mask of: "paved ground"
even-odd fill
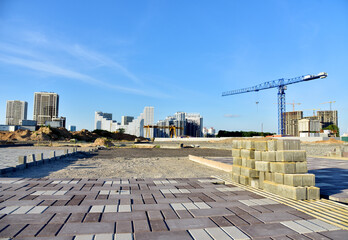
[[[1,178],[0,183],[0,238],[29,239],[36,237],[40,239],[97,239],[133,239],[137,240],[174,239],[270,239],[347,239],[348,232],[326,223],[294,209],[237,187],[233,185],[222,185],[211,179],[101,179],[29,179]]]
[[[332,200],[348,203],[348,160],[340,160],[320,158],[316,158],[308,157],[308,168],[309,172],[316,175],[316,186],[321,188],[321,195]]]
[[[18,157],[21,156],[26,156],[30,154],[35,154],[42,153],[44,154],[44,158],[48,158],[51,151],[56,151],[56,156],[61,156],[64,152],[64,148],[60,148],[40,147],[9,147],[7,148],[0,148],[0,169],[8,167],[13,167],[17,165],[18,163]]]

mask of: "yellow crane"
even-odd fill
[[[301,111],[313,111],[313,116],[315,116],[315,111],[318,111],[322,109],[305,109]]]
[[[292,105],[293,107],[293,113],[295,110],[295,105],[301,105],[301,103],[297,103],[293,102],[294,103],[284,103],[287,105]],[[273,104],[277,104],[279,103],[275,103]],[[257,101],[256,103],[258,103]]]
[[[293,100],[293,103],[286,103],[286,104],[294,106],[293,107],[293,113],[295,110],[295,105],[301,105],[301,103],[295,103]]]
[[[332,108],[332,103],[335,103],[337,101],[328,101],[330,102],[319,103],[321,104],[325,104],[329,103],[330,105],[330,111],[332,110],[331,106]]]
[[[146,133],[146,137],[150,138],[150,128],[156,129],[154,128],[165,129],[169,129],[171,139],[172,137],[173,139],[173,136],[177,137],[177,130],[180,129],[185,129],[182,127],[178,127],[174,125],[166,126],[149,125],[144,125],[143,128],[144,128]]]

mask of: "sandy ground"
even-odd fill
[[[97,154],[88,157],[81,155],[77,158],[64,159],[55,161],[55,162],[35,167],[7,175],[9,177],[15,177],[38,178],[42,177],[57,178],[152,178],[184,178],[207,177],[214,175],[226,177],[230,175],[226,172],[214,169],[188,160],[188,154],[199,156],[230,156],[232,151],[213,149],[201,149],[197,148],[191,149],[145,149],[121,148],[119,149],[100,150]]]

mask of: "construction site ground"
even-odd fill
[[[308,239],[347,239],[348,210],[347,206],[330,202],[319,202],[289,201],[236,184],[211,177],[218,176],[222,179],[230,179],[230,174],[189,160],[188,155],[207,157],[222,157],[231,155],[231,151],[227,150],[196,148],[170,149],[154,148],[150,149],[122,148],[101,150],[88,156],[83,154],[16,172],[0,179],[0,238],[10,239],[67,239],[71,240],[86,239],[127,239],[131,240],[160,239]],[[340,216],[340,223],[321,217],[327,213],[322,212],[323,208]],[[314,216],[312,212],[321,212]]]

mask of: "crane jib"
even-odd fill
[[[326,78],[328,73],[322,72],[316,75],[306,75],[294,78],[288,79],[284,79],[284,78],[267,82],[262,83],[258,85],[252,87],[235,90],[230,91],[222,93],[222,96],[226,96],[240,94],[250,92],[259,92],[257,91],[273,88],[278,88],[278,133],[283,135],[284,133],[285,135],[285,127],[284,125],[285,121],[283,115],[285,112],[285,95],[286,85],[288,85],[305,81],[308,81],[317,79]]]

